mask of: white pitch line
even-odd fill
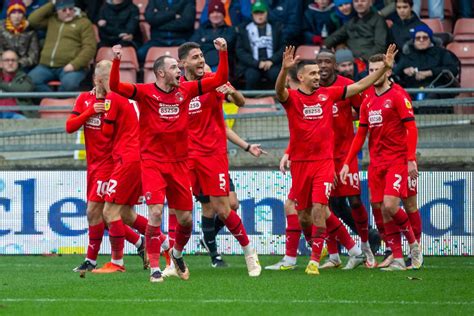
[[[388,305],[436,305],[440,306],[444,305],[463,306],[470,306],[474,305],[474,301],[461,302],[453,301],[388,301],[370,300],[366,301],[362,300],[292,300],[285,301],[279,300],[263,300],[241,299],[197,299],[193,300],[187,299],[172,299],[168,298],[158,299],[131,299],[127,298],[121,299],[110,299],[106,298],[102,299],[86,298],[0,298],[0,302],[26,302],[49,303],[69,303],[74,302],[101,303],[105,302],[110,303],[185,303],[218,304],[223,304],[246,303],[257,304],[261,303],[272,304],[333,304],[361,305],[363,304]]]

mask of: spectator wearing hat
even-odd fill
[[[225,6],[221,0],[211,0],[208,4],[208,20],[199,27],[194,33],[190,40],[199,44],[204,55],[207,64],[215,71],[219,61],[217,49],[215,51],[213,40],[219,37],[226,39],[228,46],[228,50],[230,53],[235,51],[236,37],[236,33],[233,27],[227,25],[225,22],[226,13]],[[230,54],[229,59],[233,59],[234,56]]]
[[[388,28],[383,17],[382,17],[371,9],[372,4],[372,0],[356,0],[352,3],[357,14],[339,29],[330,35],[324,42],[328,48],[334,48],[339,45],[344,44],[353,52],[356,58],[360,58],[367,62],[371,55],[385,52],[388,34]]]
[[[34,11],[39,8],[43,5],[49,1],[47,0],[23,0],[23,2],[26,8],[26,11],[25,16],[27,17]],[[9,0],[5,0],[3,4],[3,8],[1,13],[0,15],[0,19],[5,19],[7,16],[7,12],[9,4]]]
[[[149,48],[156,46],[161,47],[179,46],[188,40],[192,35],[194,31],[194,25],[196,12],[195,1],[187,0],[150,0],[145,11],[145,20],[151,25],[151,40],[146,43],[138,50],[137,54],[140,61],[144,61]]]
[[[335,52],[336,66],[337,70],[340,75],[351,79],[354,81],[358,81],[367,75],[366,71],[359,72],[358,66],[354,63],[354,57],[352,51],[348,49],[340,49]]]
[[[403,49],[404,44],[412,38],[412,34],[416,26],[422,25],[426,25],[419,18],[412,10],[413,4],[413,0],[396,0],[396,13],[392,19],[393,24],[390,30],[390,34],[391,42],[395,43],[400,51]]]
[[[394,69],[394,73],[397,77],[399,82],[405,87],[410,88],[415,88],[426,87],[445,70],[448,70],[456,77],[459,71],[459,62],[456,56],[440,45],[441,41],[437,39],[433,38],[433,32],[427,25],[419,25],[415,27],[411,40],[405,46],[399,61]],[[440,80],[439,84],[444,83]]]
[[[29,20],[31,26],[36,29],[42,29],[46,28],[46,36],[39,63],[29,74],[35,85],[37,91],[42,91],[47,92],[52,90],[47,83],[53,80],[59,80],[61,83],[58,91],[75,91],[79,90],[80,82],[85,78],[88,66],[94,57],[96,52],[96,41],[91,21],[79,10],[74,8],[74,0],[57,0],[53,3],[46,4],[30,15]]]
[[[308,6],[304,12],[304,34],[305,44],[312,45],[321,45],[326,37],[331,33],[336,30],[331,23],[331,16],[335,11],[335,7],[330,0],[314,0],[314,2],[308,5]]]
[[[237,47],[236,52],[237,56],[238,66],[245,79],[245,89],[250,90],[261,88],[261,80],[264,76],[272,86],[275,82],[279,72],[284,48],[284,44],[280,27],[276,24],[268,22],[268,8],[265,2],[257,1],[252,6],[252,21],[244,25],[239,31],[237,39]]]
[[[331,30],[330,35],[336,30],[340,28],[356,15],[352,5],[352,0],[335,0],[334,3],[335,10],[331,13],[330,20],[330,24],[329,29]]]
[[[18,60],[20,68],[27,70],[30,69],[38,63],[39,51],[39,44],[37,36],[34,30],[28,28],[28,24],[26,18],[26,7],[21,0],[10,0],[7,12],[7,18],[0,22],[0,55],[3,51],[12,50],[16,52],[20,60]]]
[[[113,46],[117,44],[124,46],[136,46],[135,41],[139,25],[139,8],[130,0],[114,0],[105,4],[99,14],[99,19],[97,23],[99,30],[100,41],[99,46]]]
[[[247,21],[251,20],[251,0],[220,0],[223,4],[226,12],[225,17],[225,23],[229,26],[237,26]],[[201,15],[200,22],[201,25],[208,21],[209,17],[208,10],[211,0],[206,0],[206,2]]]

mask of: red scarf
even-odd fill
[[[11,21],[9,17],[8,16],[5,20],[5,27],[10,33],[17,34],[21,33],[25,30],[26,26],[26,19],[24,18],[17,27],[14,26]]]

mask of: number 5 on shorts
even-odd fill
[[[226,183],[225,174],[223,173],[219,173],[219,186],[221,190],[226,191]]]

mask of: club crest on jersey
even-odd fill
[[[184,99],[184,97],[181,92],[177,92],[175,95],[177,102],[182,102]]]
[[[392,101],[389,99],[387,99],[384,103],[384,107],[387,108],[387,109],[392,107]]]
[[[159,114],[163,116],[171,116],[178,115],[179,113],[179,104],[173,104],[159,103]]]
[[[324,94],[322,94],[318,95],[318,97],[319,101],[323,102],[327,100],[328,99],[328,95]]]
[[[405,101],[405,105],[407,109],[412,109],[412,105],[410,101],[406,98],[403,100]]]
[[[371,125],[377,125],[383,123],[382,110],[371,110],[370,112],[369,110],[368,120]]]
[[[319,103],[315,105],[309,105],[309,106],[304,104],[304,106],[303,113],[305,117],[318,118],[319,118],[323,115],[323,111],[321,106]]]
[[[106,99],[104,103],[105,110],[108,111],[109,111],[111,105],[111,101],[110,99]]]
[[[195,111],[201,108],[201,104],[199,96],[198,96],[194,98],[190,101],[189,107],[189,111]]]

